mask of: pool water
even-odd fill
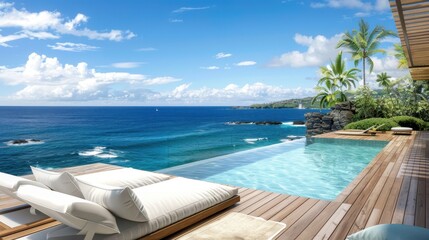
[[[333,200],[375,157],[389,142],[383,141],[351,140],[312,138],[310,139],[301,139],[222,156],[188,164],[162,170],[159,172],[196,179],[219,183],[280,193],[327,200]]]

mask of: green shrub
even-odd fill
[[[374,125],[379,126],[383,124],[385,124],[376,130],[383,131],[388,131],[393,127],[395,127],[400,126],[396,122],[390,119],[380,118],[368,118],[370,119],[365,119],[360,121],[354,122],[351,123],[345,126],[344,129],[363,129],[361,130],[367,129]]]
[[[409,127],[414,129],[412,130],[424,130],[426,126],[426,123],[422,120],[418,118],[409,116],[396,116],[391,118],[391,120],[395,121],[397,123],[402,127]]]

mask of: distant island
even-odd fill
[[[313,108],[319,108],[319,106],[317,102],[316,103],[312,105],[311,103],[312,99],[312,97],[305,97],[307,98],[295,99],[291,99],[274,102],[268,103],[257,104],[253,104],[248,107],[256,109],[273,108],[306,108],[304,109]]]

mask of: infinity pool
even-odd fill
[[[314,138],[312,139],[301,139],[222,156],[166,169],[159,171],[173,175],[255,189],[319,199],[332,200],[349,184],[389,142],[383,141],[351,140]]]

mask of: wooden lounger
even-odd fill
[[[227,208],[234,205],[240,201],[240,197],[241,196],[237,195],[223,202],[217,204],[172,224],[156,231],[145,236],[139,239],[146,240],[151,240],[160,239],[168,236],[176,232],[192,225],[206,218]],[[22,227],[18,231],[11,232],[7,235],[1,236],[1,239],[6,240],[10,240],[20,238],[26,236],[57,226],[61,224],[61,223],[51,218],[45,219],[47,222],[29,226],[30,225],[24,225],[28,228]]]
[[[361,136],[375,136],[376,134],[376,132],[370,132],[354,131],[338,131],[334,133],[340,135],[344,135]]]

